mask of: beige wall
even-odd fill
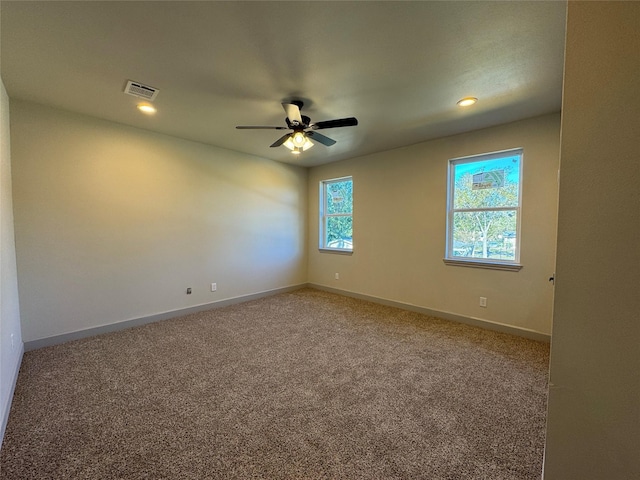
[[[26,342],[108,324],[307,282],[306,251],[307,170],[299,168],[26,102],[13,101],[11,118],[16,239],[23,337]],[[217,282],[218,292],[210,292],[211,282]],[[188,286],[194,290],[192,295],[184,294]]]
[[[588,479],[640,479],[640,159],[638,143],[640,136],[640,101],[637,94],[640,71],[640,2],[569,2],[568,15],[563,106],[556,293],[554,313],[545,473],[545,480]]]
[[[10,131],[9,100],[3,84],[0,79],[0,444],[1,444],[10,408],[14,384],[16,380],[23,349],[21,333],[17,278],[14,233],[12,199]]]
[[[555,114],[514,123],[313,168],[309,174],[309,282],[316,284],[447,313],[503,324],[548,335],[551,331],[553,286],[547,281],[554,271],[556,231],[560,116]],[[447,169],[450,158],[515,148],[524,147],[523,176],[521,272],[510,272],[444,265],[445,240]],[[354,252],[352,256],[318,252],[318,185],[321,180],[352,175],[354,183]],[[479,307],[479,296],[488,297],[488,308]],[[340,280],[335,280],[334,273],[340,273]]]

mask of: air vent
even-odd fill
[[[141,98],[151,101],[153,101],[159,92],[156,88],[136,82],[128,80],[124,92],[124,93]]]

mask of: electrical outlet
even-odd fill
[[[487,298],[485,297],[480,297],[479,302],[480,307],[486,308],[487,306]]]
[[[213,292],[217,291],[217,283],[211,283],[211,292]]]
[[[339,280],[339,273],[335,273],[334,278],[336,279],[334,280]]]
[[[186,294],[190,295],[192,292],[192,288],[187,288],[186,293]]]

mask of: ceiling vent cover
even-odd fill
[[[124,93],[141,98],[151,101],[153,101],[156,97],[159,92],[159,90],[153,87],[129,80],[126,85]]]

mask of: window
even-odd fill
[[[449,160],[447,236],[445,263],[512,270],[519,270],[520,221],[522,156],[522,149],[512,150]]]
[[[344,177],[320,182],[320,210],[319,214],[320,222],[320,234],[319,249],[341,252],[353,252],[353,224],[352,220],[353,204],[353,182],[351,177]]]

